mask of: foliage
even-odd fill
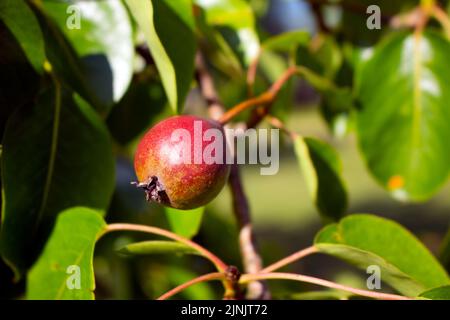
[[[206,280],[223,280],[226,298],[238,296],[235,284],[224,275],[230,264],[223,262],[214,252],[239,251],[230,248],[246,238],[228,240],[229,229],[217,221],[210,222],[209,206],[187,211],[160,208],[154,204],[138,205],[130,183],[135,177],[115,159],[131,160],[137,141],[144,131],[160,120],[174,114],[193,113],[205,114],[204,105],[222,108],[221,124],[241,122],[256,127],[263,123],[283,130],[306,183],[307,191],[291,201],[311,201],[324,225],[306,254],[318,252],[339,258],[363,270],[372,265],[381,267],[382,280],[400,296],[366,291],[362,295],[384,299],[450,299],[448,269],[450,252],[450,235],[442,243],[442,265],[415,235],[393,220],[370,214],[349,214],[351,195],[347,189],[339,152],[335,148],[336,142],[348,135],[355,137],[368,172],[392,199],[414,204],[431,200],[448,180],[450,169],[450,63],[450,19],[439,1],[403,1],[402,5],[389,1],[363,1],[363,8],[373,2],[380,6],[383,15],[381,31],[366,28],[367,13],[347,0],[334,4],[344,12],[337,24],[327,24],[326,12],[315,12],[317,32],[296,29],[274,34],[266,30],[254,0],[111,0],[105,1],[1,0],[0,5],[0,114],[1,216],[0,247],[1,259],[14,274],[14,281],[26,282],[26,297],[30,299],[94,299],[95,282],[108,272],[111,261],[121,258],[121,296],[126,296],[127,286],[135,280],[122,260],[147,259],[149,274],[161,272],[158,262],[170,264],[172,255],[183,255],[183,259],[207,258],[217,270],[204,276]],[[288,257],[266,268],[273,272],[243,274],[239,283],[245,290],[247,282],[271,279],[297,280],[332,287],[330,292],[303,292],[292,295],[304,299],[348,297],[361,292],[350,286],[342,288],[319,279],[273,271],[300,258]],[[318,113],[330,130],[322,135],[306,138],[290,129],[293,110],[299,103],[298,92],[306,86],[319,98]],[[195,273],[187,270],[196,263],[166,267],[167,277],[160,286],[149,284],[142,290],[153,298],[176,283],[187,282]],[[249,226],[248,207],[239,175],[232,175],[229,182],[240,229]],[[165,237],[173,241],[142,239],[136,236],[99,238],[110,231],[137,231]],[[81,289],[69,290],[67,284],[70,266],[80,267]],[[203,283],[196,292],[192,287],[186,293],[187,297],[208,298],[215,293]],[[228,238],[216,249],[211,236]],[[244,259],[233,264],[246,268],[246,251],[241,249]],[[268,187],[272,197],[283,190]],[[138,224],[108,223],[119,220]],[[301,78],[300,86],[292,77]]]

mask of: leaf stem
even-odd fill
[[[157,300],[165,300],[184,290],[193,285],[204,282],[208,281],[217,280],[224,280],[225,278],[224,274],[219,272],[214,272],[216,273],[209,273],[195,278],[176,287],[167,292],[160,296]]]
[[[160,228],[149,226],[133,224],[121,223],[116,223],[114,224],[110,224],[107,226],[105,232],[101,235],[114,231],[135,231],[153,234],[163,236],[179,242],[184,244],[196,250],[203,256],[212,262],[216,267],[219,272],[224,272],[228,266],[219,258],[211,252],[200,245],[190,240],[169,231]]]
[[[439,22],[444,30],[445,33],[447,38],[450,39],[450,19],[448,15],[440,6],[436,4],[433,8],[432,12],[432,16]]]
[[[243,274],[240,279],[240,283],[246,283],[251,281],[260,280],[269,280],[280,279],[297,281],[302,282],[310,283],[325,287],[346,291],[357,295],[362,296],[368,297],[376,299],[393,300],[414,300],[411,298],[399,295],[383,293],[354,288],[339,284],[326,280],[314,277],[304,275],[288,273],[274,273]]]
[[[253,107],[258,106],[262,108],[261,112],[258,112],[256,119],[251,119],[249,127],[256,126],[263,117],[268,113],[267,106],[274,102],[278,94],[283,86],[292,76],[297,75],[302,76],[315,87],[320,91],[323,91],[335,89],[335,85],[327,79],[302,66],[290,66],[272,85],[270,88],[259,96],[250,98],[236,105],[222,115],[218,121],[223,125],[227,123],[242,112]]]
[[[261,273],[270,273],[285,266],[301,259],[307,256],[315,253],[318,252],[317,248],[313,246],[306,248],[296,252],[270,265],[261,270]]]

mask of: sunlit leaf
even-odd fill
[[[419,297],[425,298],[433,300],[450,300],[450,285],[446,285],[448,286],[443,286],[431,289],[424,292],[419,295]]]
[[[345,217],[338,223],[327,226],[318,233],[315,239],[315,247],[321,252],[335,256],[348,262],[364,270],[369,266],[374,265],[380,268],[381,280],[405,295],[413,297],[417,296],[426,289],[449,284],[450,280],[444,269],[435,258],[416,237],[400,225],[393,221],[367,214],[358,214]]]
[[[379,183],[395,197],[402,200],[425,200],[431,197],[447,179],[450,167],[450,149],[448,143],[450,136],[450,109],[447,104],[450,99],[450,66],[447,61],[450,54],[450,44],[438,34],[431,32],[421,34],[399,33],[380,43],[372,57],[365,63],[358,77],[358,95],[362,108],[357,115],[359,144],[369,169]]]
[[[28,274],[27,299],[52,300],[90,300],[94,298],[95,283],[93,265],[93,258],[95,242],[106,226],[101,214],[91,209],[80,207],[74,207],[63,212],[59,215],[54,229],[41,256]]]
[[[9,29],[14,36],[32,65],[37,72],[42,73],[45,60],[45,51],[43,35],[38,22],[33,12],[23,0],[2,0],[0,3],[0,19]],[[1,50],[4,50],[3,45]]]
[[[304,138],[298,135],[294,142],[294,147],[296,155],[298,159],[299,165],[306,180],[307,187],[311,198],[326,223],[338,220],[345,212],[347,205],[347,194],[341,178],[341,165],[339,157],[335,150],[330,146],[323,142],[312,138]]]
[[[131,80],[133,70],[134,48],[131,23],[126,9],[120,0],[96,1],[79,1],[75,0],[65,1],[44,0],[43,4],[45,12],[56,21],[58,27],[62,30],[81,59],[85,72],[84,76],[89,86],[93,88],[101,103],[109,107],[121,98],[125,92]]]
[[[134,18],[143,32],[150,51],[158,69],[169,102],[175,112],[181,113],[185,98],[191,84],[194,68],[194,62],[196,47],[194,32],[194,20],[192,10],[192,4],[191,0],[153,0],[149,1],[133,0],[125,0]]]
[[[244,66],[248,66],[255,58],[258,54],[260,46],[258,36],[255,30],[255,18],[252,10],[249,4],[244,0],[194,0],[194,3],[200,7],[204,11],[206,23],[210,26],[218,30],[225,40],[237,55]]]
[[[200,254],[196,250],[184,244],[178,242],[170,241],[154,241],[146,241],[129,244],[119,249],[118,248],[118,252],[125,255],[144,255],[167,254],[175,254],[179,255],[184,254]]]

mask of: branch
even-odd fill
[[[220,117],[219,122],[223,124],[227,123],[240,113],[252,107],[259,105],[266,105],[272,103],[277,96],[282,87],[286,81],[290,79],[295,74],[299,73],[300,68],[294,66],[287,69],[273,85],[269,89],[269,90],[256,97],[246,100],[240,103],[233,107]]]
[[[345,291],[350,292],[357,295],[362,296],[378,299],[391,300],[414,300],[408,297],[392,294],[388,294],[354,288],[339,284],[326,280],[314,277],[304,275],[288,273],[260,273],[258,274],[246,274],[242,275],[240,283],[246,283],[250,281],[259,280],[280,279],[297,281],[302,282],[310,283],[326,287]]]
[[[206,101],[208,108],[208,112],[211,119],[218,120],[223,114],[225,109],[219,98],[216,90],[214,84],[213,80],[210,74],[207,69],[204,59],[199,51],[196,56],[196,75],[200,90],[202,95]]]
[[[261,270],[262,266],[262,262],[256,247],[253,234],[249,209],[247,199],[243,190],[239,174],[239,169],[237,165],[233,165],[231,171],[229,182],[233,198],[234,213],[238,224],[239,232],[239,241],[241,254],[243,261],[244,269],[248,272],[257,272]],[[207,69],[202,55],[198,52],[196,61],[197,67],[197,77],[200,89],[208,104],[208,110],[211,118],[216,119],[222,119],[225,109],[218,96],[212,78]],[[270,294],[263,282],[257,282],[254,284],[249,284],[247,296],[254,299],[259,298],[269,298]]]

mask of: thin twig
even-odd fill
[[[165,300],[186,289],[189,287],[198,283],[215,280],[222,280],[224,279],[224,275],[223,273],[215,272],[216,273],[211,273],[200,276],[182,284],[174,288],[160,296],[157,300]]]
[[[216,90],[214,84],[212,77],[208,71],[206,64],[201,53],[199,51],[196,56],[196,75],[200,90],[202,95],[206,101],[208,108],[208,112],[211,119],[217,120],[224,114],[225,109],[219,98]]]
[[[445,32],[447,38],[450,39],[450,20],[448,14],[442,8],[437,5],[435,5],[432,12],[433,16],[441,25]]]
[[[357,295],[362,296],[378,299],[391,300],[414,300],[411,298],[399,295],[383,293],[365,290],[354,288],[339,284],[326,280],[314,277],[304,275],[288,273],[260,273],[258,274],[243,274],[240,280],[240,283],[247,283],[251,281],[258,280],[281,279],[288,280],[292,280],[302,282],[310,283],[326,287],[345,291],[353,293]]]
[[[319,251],[313,246],[304,249],[296,252],[268,266],[262,270],[261,269],[261,273],[269,273],[279,269],[285,266],[301,259]]]
[[[287,69],[280,77],[269,89],[269,90],[256,97],[246,100],[238,104],[226,112],[219,120],[220,123],[225,124],[242,112],[252,107],[259,105],[266,105],[270,103],[274,100],[284,84],[291,77],[299,72],[299,67],[294,66]]]

